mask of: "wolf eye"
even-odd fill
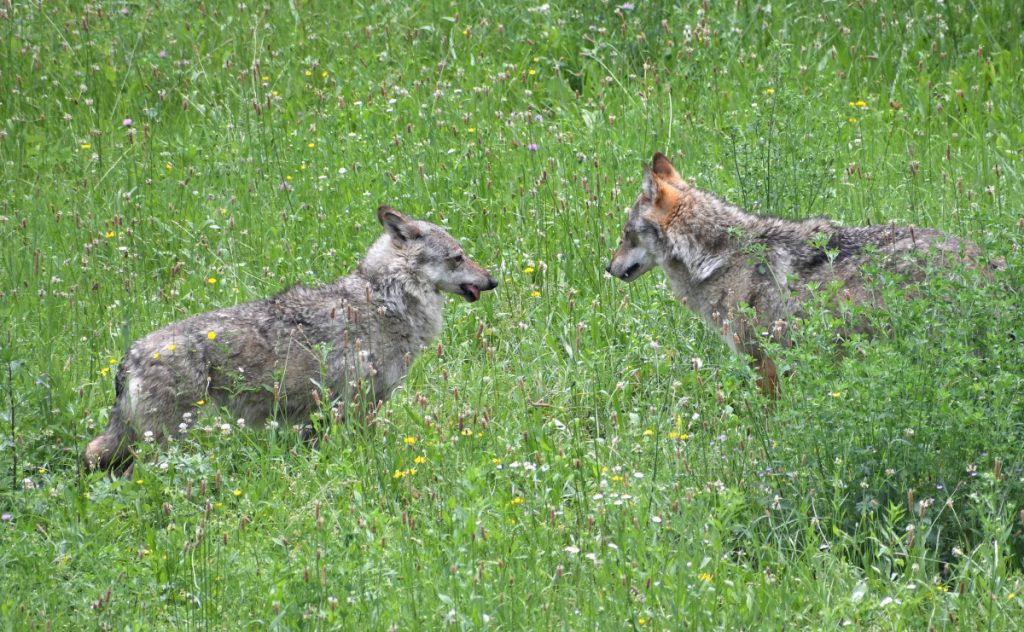
[[[449,258],[449,262],[453,265],[459,265],[463,263],[464,259],[464,254],[458,254]]]

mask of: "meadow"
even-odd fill
[[[1017,629],[1024,616],[1024,196],[1024,4],[1010,0],[729,2],[185,2],[4,2],[0,8],[0,562],[0,618],[4,629],[381,629]],[[314,450],[289,427],[250,431],[219,409],[207,410],[188,436],[167,446],[145,445],[130,479],[83,472],[80,451],[107,424],[117,363],[133,340],[176,319],[348,274],[377,235],[380,203],[446,226],[502,284],[473,305],[450,297],[442,336],[414,364],[406,382],[375,417],[338,423]],[[896,221],[946,230],[974,241],[1007,267],[990,282],[971,270],[906,295],[884,274],[875,281],[886,307],[867,311],[878,333],[833,344],[837,314],[813,308],[791,348],[773,350],[788,375],[774,406],[760,396],[752,369],[671,295],[660,271],[627,286],[603,272],[640,185],[643,163],[664,151],[687,179],[755,212],[797,218],[826,214],[848,225]]]

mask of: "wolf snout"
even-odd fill
[[[467,301],[472,302],[479,300],[481,292],[495,289],[499,283],[492,277],[488,274],[486,278],[481,284],[465,283],[460,285],[460,291],[462,295]]]
[[[617,273],[613,271],[611,262],[605,268],[607,273],[624,281],[629,281],[641,266],[638,262],[631,265],[623,271]]]

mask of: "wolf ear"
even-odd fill
[[[662,189],[664,185],[659,178],[649,167],[645,166],[643,175],[642,190],[645,197],[646,197],[656,204],[661,196]]]
[[[680,184],[684,182],[669,160],[664,154],[657,152],[652,159],[651,169],[657,176],[666,181],[675,184]]]
[[[679,203],[681,192],[677,189],[670,185],[660,176],[645,165],[643,181],[643,193],[652,203],[650,207],[645,213],[645,217],[656,225],[663,227],[669,220]]]
[[[420,232],[411,221],[394,209],[386,205],[381,205],[378,210],[378,218],[380,222],[395,241],[404,242],[421,236]]]

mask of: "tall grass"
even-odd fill
[[[0,263],[0,351],[4,364],[0,451],[0,618],[7,628],[527,628],[1013,628],[1022,615],[1024,365],[1021,278],[1023,5],[980,0],[972,2],[834,3],[467,3],[16,3],[0,8]],[[270,295],[293,283],[322,283],[349,272],[379,231],[373,211],[382,202],[446,226],[503,284],[477,304],[449,301],[441,343],[418,358],[405,384],[374,419],[337,423],[317,449],[309,449],[286,424],[263,433],[241,429],[226,411],[209,411],[190,435],[168,446],[146,445],[130,480],[83,474],[78,455],[109,417],[115,365],[133,339],[185,315]],[[640,185],[641,165],[656,150],[667,152],[686,178],[752,210],[793,218],[827,214],[849,225],[895,221],[941,228],[975,241],[1008,265],[992,282],[971,271],[951,280],[937,273],[912,301],[880,275],[886,308],[869,312],[879,334],[832,344],[837,315],[814,309],[778,362],[791,373],[774,408],[759,399],[751,370],[670,295],[659,272],[627,287],[602,272]]]

